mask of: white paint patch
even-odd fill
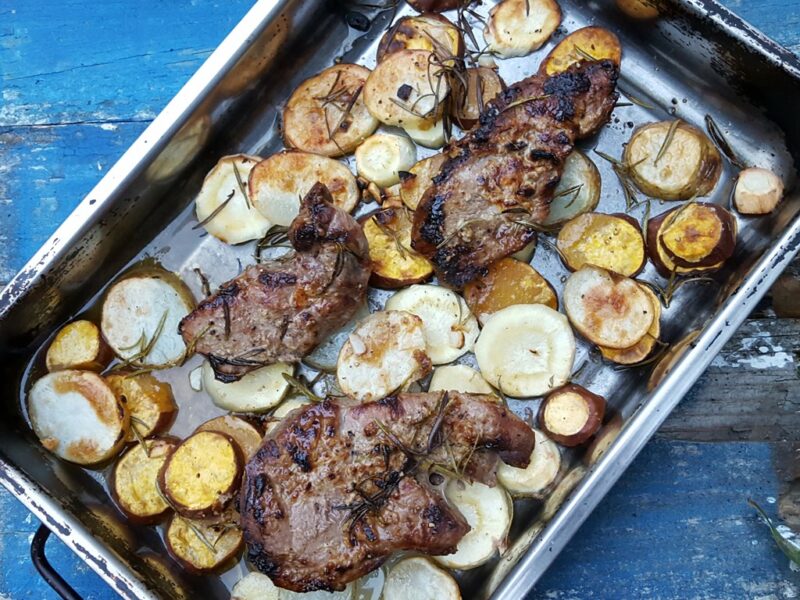
[[[773,497],[770,496],[766,498],[767,503],[771,504],[775,504],[776,503],[776,499]]]
[[[99,126],[102,130],[109,131],[115,131],[118,129],[118,125],[113,123],[104,123]]]

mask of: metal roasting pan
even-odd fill
[[[188,577],[167,557],[157,528],[128,526],[105,491],[105,471],[89,471],[57,460],[42,448],[25,421],[24,392],[42,368],[40,348],[60,325],[79,314],[92,314],[104,288],[122,271],[147,255],[182,275],[198,296],[200,288],[191,268],[201,265],[215,285],[237,274],[238,261],[249,261],[253,246],[228,247],[194,230],[192,200],[205,174],[221,155],[242,152],[266,156],[280,148],[279,108],[298,83],[338,59],[374,66],[375,46],[394,11],[323,0],[259,0],[172,101],[0,294],[0,341],[4,386],[0,408],[0,481],[124,598],[228,598],[228,590],[246,571],[243,561],[222,576]],[[662,318],[664,339],[672,343],[699,329],[699,336],[653,392],[646,391],[650,367],[615,371],[580,341],[575,363],[577,381],[604,395],[625,426],[597,464],[587,468],[578,454],[566,454],[560,483],[546,500],[517,501],[508,549],[501,559],[458,576],[465,598],[519,599],[525,596],[800,248],[800,219],[795,167],[800,159],[800,61],[712,0],[671,0],[660,5],[661,17],[641,22],[624,15],[612,0],[560,0],[565,20],[553,41],[532,56],[501,62],[501,74],[508,83],[533,73],[549,48],[566,33],[590,23],[608,27],[620,37],[624,50],[620,90],[649,105],[618,106],[611,123],[595,138],[580,144],[602,170],[603,190],[599,211],[624,211],[623,193],[608,164],[590,151],[595,147],[618,157],[635,124],[677,116],[702,128],[706,113],[712,116],[744,163],[772,168],[784,178],[788,195],[777,211],[766,218],[739,218],[738,251],[710,285],[686,284]],[[197,356],[183,369],[159,373],[172,384],[181,410],[172,432],[184,436],[202,421],[219,413],[205,396],[192,391],[186,374],[201,362]],[[532,263],[560,290],[566,271],[545,244],[540,244]],[[736,170],[726,160],[725,173],[710,199],[728,205]],[[347,25],[349,11],[358,11],[372,19],[366,34]],[[510,400],[511,408],[522,415],[538,408],[537,400]],[[640,277],[664,285],[649,265]],[[376,292],[369,299],[374,309],[386,296]],[[653,215],[668,208],[654,200]],[[642,218],[644,206],[631,211],[636,218]],[[401,5],[398,14],[412,11]]]

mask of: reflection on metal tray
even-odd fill
[[[61,462],[43,450],[26,423],[20,403],[37,348],[66,320],[93,307],[106,285],[124,268],[148,255],[182,275],[198,296],[201,288],[191,269],[202,265],[214,286],[237,273],[240,262],[251,261],[252,246],[229,247],[194,230],[192,200],[205,174],[221,155],[243,152],[265,156],[283,147],[278,130],[280,107],[298,82],[330,65],[335,57],[373,67],[377,41],[395,12],[321,0],[263,0],[257,3],[179,94],[0,295],[0,341],[7,359],[3,363],[5,381],[21,383],[4,391],[0,429],[0,480],[125,598],[180,597],[228,597],[227,589],[245,573],[244,562],[220,577],[186,577],[170,563],[156,528],[131,527],[117,514],[106,492],[103,472],[92,472]],[[702,128],[706,114],[711,114],[744,162],[770,168],[782,175],[790,191],[776,215],[755,219],[739,218],[738,250],[712,286],[684,286],[662,318],[665,340],[675,342],[693,330],[702,330],[685,355],[652,394],[645,390],[649,369],[613,370],[581,343],[576,357],[577,381],[606,396],[625,424],[615,442],[592,468],[570,456],[558,487],[545,501],[517,501],[508,552],[500,560],[459,575],[465,598],[520,598],[528,591],[798,250],[800,228],[794,166],[800,156],[800,123],[793,118],[792,104],[800,95],[800,63],[788,53],[709,0],[677,0],[662,3],[660,18],[643,22],[625,17],[612,0],[560,0],[565,20],[554,40],[532,56],[498,62],[505,81],[511,82],[533,73],[548,49],[568,32],[588,24],[603,25],[619,35],[624,49],[620,91],[643,102],[617,108],[611,123],[597,136],[579,145],[585,152],[595,148],[618,157],[635,124],[677,116]],[[181,407],[173,432],[181,436],[220,411],[190,388],[187,373],[200,363],[197,357],[180,370],[165,372]],[[600,211],[624,211],[626,201],[609,164],[597,159],[604,183]],[[532,264],[555,284],[567,274],[554,254],[542,246]],[[727,205],[732,189],[733,170],[728,163],[711,200]],[[373,23],[366,33],[348,26],[347,13],[366,9]],[[511,408],[523,415],[538,408],[538,401],[514,400]],[[651,265],[641,277],[659,282]],[[371,295],[371,305],[380,305],[386,294]],[[641,219],[643,205],[631,213]],[[403,5],[396,13],[412,12]]]

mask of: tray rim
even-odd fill
[[[800,252],[800,213],[792,218],[778,238],[766,250],[736,291],[704,327],[704,331],[651,395],[628,420],[619,436],[594,466],[590,469],[491,595],[494,600],[515,600],[528,593],[675,407],[793,258]],[[119,192],[142,171],[185,122],[210,89],[244,54],[262,29],[268,26],[286,0],[257,0],[254,4],[192,76],[69,215],[0,292],[0,324],[6,318],[8,311],[40,281],[44,272],[65,254],[96,220],[98,215],[113,204]],[[96,540],[77,518],[70,515],[56,499],[46,494],[40,485],[12,464],[6,462],[0,453],[0,483],[58,537],[123,598],[157,600],[158,596],[117,557],[112,549]],[[671,0],[696,13],[800,83],[800,58],[716,0]]]

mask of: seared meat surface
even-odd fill
[[[565,159],[572,150],[576,140],[593,134],[608,120],[618,97],[615,89],[619,70],[611,61],[579,63],[563,73],[552,76],[538,74],[514,84],[488,104],[478,126],[446,149],[447,160],[422,199],[415,213],[412,246],[434,262],[439,280],[457,289],[485,272],[489,264],[521,249],[535,238],[537,224],[547,217],[554,190],[560,180]]]
[[[393,551],[410,550],[436,554],[452,553],[469,528],[463,517],[450,507],[438,489],[430,484],[429,472],[437,466],[493,484],[493,468],[497,455],[510,465],[526,467],[535,441],[530,427],[490,396],[452,393],[405,393],[377,402],[351,406],[331,400],[301,408],[285,418],[246,465],[239,506],[250,561],[279,586],[296,591],[337,590],[380,565]]]
[[[279,259],[250,266],[236,278],[222,285],[218,291],[201,302],[196,309],[181,321],[180,331],[187,345],[194,342],[196,351],[207,356],[219,380],[226,382],[238,380],[246,373],[261,366],[281,361],[294,362],[307,355],[328,335],[348,322],[365,299],[370,271],[367,242],[361,228],[351,216],[333,205],[331,196],[323,184],[317,183],[303,199],[299,213],[289,228],[288,239],[296,251]]]

